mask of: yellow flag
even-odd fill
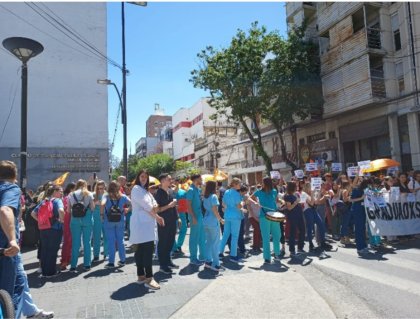
[[[55,180],[54,179],[53,184],[57,185],[62,186],[70,173],[71,172],[66,172]]]

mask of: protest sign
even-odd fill
[[[303,191],[300,195],[300,203],[305,203],[308,197],[308,195],[304,192]]]
[[[317,163],[306,163],[305,166],[306,171],[309,172],[316,171],[318,170],[318,166]]]
[[[311,190],[320,190],[321,188],[322,182],[322,178],[313,178],[315,177],[311,178]]]
[[[375,193],[368,191],[365,198],[365,208],[369,226],[371,230],[372,234],[382,236],[400,236],[420,233],[420,201],[411,202],[409,201],[390,201],[381,193]],[[392,195],[392,188],[389,199],[396,195],[396,190]]]
[[[370,163],[371,161],[369,160],[365,160],[367,161],[359,161],[358,164],[359,170],[359,174],[360,176],[367,175],[364,172],[364,170],[366,170],[370,168]]]
[[[400,201],[400,188],[398,187],[392,187],[390,188],[390,192],[389,201],[391,202],[395,202]]]
[[[303,170],[295,170],[294,172],[296,177],[299,179],[302,179],[304,177],[304,173]]]
[[[270,171],[270,175],[271,179],[275,179],[279,180],[281,179],[281,175],[279,171]]]
[[[341,172],[342,170],[342,163],[332,163],[331,166],[331,171],[334,172]]]
[[[399,170],[399,168],[397,167],[391,167],[387,169],[387,175],[393,176],[397,175],[396,174]]]
[[[359,172],[359,168],[356,166],[352,166],[354,167],[348,167],[347,169],[347,173],[348,177],[353,177],[357,176],[358,172]]]

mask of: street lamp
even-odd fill
[[[112,85],[115,89],[117,93],[120,102],[121,108],[121,113],[123,128],[124,133],[123,136],[123,171],[124,176],[127,176],[128,169],[127,164],[127,133],[126,135],[127,130],[127,126],[126,117],[123,115],[126,114],[125,109],[125,105],[123,102],[121,94],[118,88],[115,83],[108,79],[98,79],[97,82],[98,84],[107,85]]]
[[[32,58],[36,56],[42,52],[44,48],[39,42],[28,38],[20,37],[11,37],[2,41],[3,46],[22,62],[22,72],[21,77],[22,81],[21,98],[21,135],[20,158],[20,188],[26,188],[27,154],[27,103],[28,81],[28,75],[27,62]]]

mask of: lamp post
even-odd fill
[[[115,83],[108,79],[98,79],[97,82],[98,84],[107,85],[112,85],[116,91],[118,96],[121,107],[121,114],[122,122],[125,134],[123,136],[123,142],[124,146],[123,155],[123,172],[124,176],[127,176],[128,171],[127,162],[127,155],[126,151],[127,149],[126,147],[127,143],[126,126],[127,128],[126,119],[124,116],[125,112],[125,105],[123,102],[121,94],[118,88]]]
[[[28,77],[27,63],[31,58],[36,56],[42,52],[44,48],[39,42],[28,38],[18,37],[11,37],[2,41],[3,46],[22,62],[22,72],[21,77],[22,81],[21,90],[21,134],[20,157],[20,175],[19,184],[22,189],[26,187],[27,172],[27,107]]]

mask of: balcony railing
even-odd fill
[[[255,160],[247,160],[241,161],[241,168],[248,168],[257,167],[265,164],[264,163],[261,159],[257,159]]]
[[[380,49],[382,48],[381,43],[381,33],[380,29],[374,28],[367,28],[367,33],[368,47],[371,48],[376,49]]]

